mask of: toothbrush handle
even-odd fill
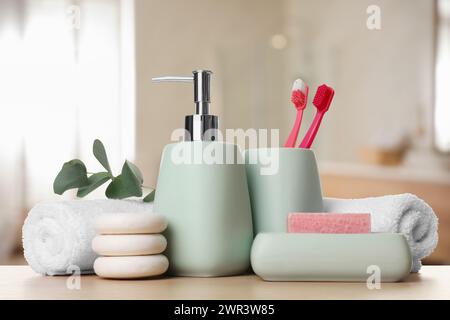
[[[309,149],[314,141],[316,135],[320,126],[322,120],[325,113],[323,112],[317,112],[315,116],[313,122],[308,130],[299,147]]]
[[[284,145],[284,147],[291,148],[295,147],[295,146],[300,128],[302,120],[303,112],[303,110],[298,110],[297,113],[295,122],[293,127],[287,140]]]

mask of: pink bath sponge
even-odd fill
[[[332,213],[290,213],[288,216],[288,233],[328,233],[343,234],[366,233],[371,233],[371,218],[369,213],[348,213],[344,214]]]

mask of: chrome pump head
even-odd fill
[[[209,115],[210,97],[210,88],[212,72],[207,70],[197,70],[193,72],[193,76],[186,77],[178,76],[168,76],[152,78],[152,81],[157,82],[185,82],[194,84],[195,115],[187,115],[185,118],[185,128],[186,130],[185,141],[213,141],[217,139],[218,121],[218,117],[214,115]]]

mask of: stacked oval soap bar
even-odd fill
[[[98,276],[106,278],[126,279],[141,278],[161,275],[167,271],[169,264],[168,260],[162,253],[166,248],[167,242],[164,236],[160,234],[167,228],[167,221],[165,217],[159,214],[153,213],[116,213],[114,214],[103,214],[97,217],[95,221],[95,227],[98,234],[92,241],[92,249],[101,256],[94,261],[94,271]]]

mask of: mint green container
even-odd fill
[[[235,275],[246,272],[250,265],[250,251],[253,238],[253,231],[250,202],[244,164],[239,149],[236,145],[214,142],[195,141],[170,144],[165,147],[161,161],[154,205],[154,211],[163,214],[168,218],[168,227],[165,233],[169,244],[165,253],[169,259],[169,274],[183,276],[209,277]],[[214,149],[219,154],[223,151],[222,163],[214,163],[214,157],[203,159],[200,154],[212,155]],[[225,159],[228,154],[233,163],[227,164]]]
[[[372,274],[376,272],[381,282],[393,282],[400,281],[410,274],[412,260],[409,246],[404,235],[396,233],[339,234],[311,234],[289,233],[260,233],[254,239],[251,255],[252,267],[256,274],[266,281],[347,281],[366,282]]]
[[[254,230],[255,235],[261,232],[287,232],[287,217],[290,212],[323,212],[323,204],[320,180],[314,153],[311,149],[289,148],[260,148],[245,150],[245,156],[246,170],[252,207]]]

